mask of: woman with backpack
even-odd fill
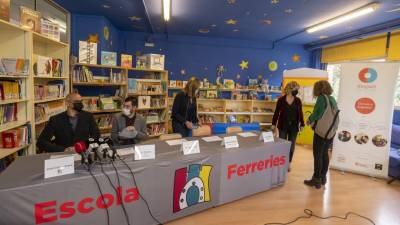
[[[328,81],[322,80],[315,83],[313,91],[313,94],[317,99],[313,112],[308,119],[307,124],[312,126],[314,130],[313,146],[314,168],[314,173],[312,179],[303,181],[306,185],[314,187],[318,189],[327,182],[327,175],[329,164],[329,159],[328,150],[331,145],[337,129],[337,125],[339,120],[338,116],[339,112],[336,101],[331,95],[334,91]]]

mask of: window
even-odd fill
[[[340,78],[341,72],[341,65],[339,64],[328,64],[327,69],[329,76],[329,81],[331,84],[334,91],[333,96],[337,99],[339,95]],[[395,104],[394,102],[395,107],[400,107],[400,70],[399,73],[396,86],[395,99]]]

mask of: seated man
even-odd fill
[[[39,137],[37,143],[38,148],[46,152],[53,152],[74,151],[74,144],[80,141],[86,141],[89,137],[98,138],[100,137],[99,130],[95,121],[91,113],[81,110],[83,109],[82,98],[78,93],[68,94],[66,98],[66,103],[67,111],[51,117]]]
[[[136,113],[137,102],[135,98],[131,97],[127,97],[124,102],[122,110],[122,113],[116,114],[112,121],[112,126],[111,137],[115,145],[128,145],[135,144],[141,141],[146,139],[148,137],[147,132],[147,127],[146,120],[140,115]]]

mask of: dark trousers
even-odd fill
[[[173,133],[178,133],[182,135],[182,137],[187,137],[189,136],[189,132],[190,130],[185,126],[186,125],[178,122],[173,121],[172,123]]]
[[[283,129],[279,130],[279,136],[282,140],[283,139],[287,140],[291,142],[290,152],[289,161],[292,162],[292,160],[294,153],[295,145],[298,132],[297,130],[293,129]]]
[[[333,139],[325,139],[314,133],[313,146],[314,167],[314,171],[313,178],[318,179],[326,179],[327,174],[329,166],[329,156],[328,151],[332,143]]]

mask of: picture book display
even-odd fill
[[[18,119],[17,117],[18,113],[18,108],[17,103],[13,103],[13,104],[0,105],[0,125],[19,120]]]
[[[102,51],[101,54],[101,65],[112,66],[116,66],[117,64],[117,54],[116,52],[112,52]]]
[[[57,41],[60,41],[60,29],[59,25],[48,20],[42,18],[41,21],[41,34],[43,34],[45,36]]]
[[[0,81],[0,100],[16,100],[25,97],[24,94],[21,93],[22,88],[21,87],[22,84],[21,81],[2,81],[4,80]]]
[[[30,139],[31,133],[30,128],[27,126],[23,126],[18,128],[2,132],[1,133],[0,137],[1,135],[0,144],[1,148],[14,148],[24,146],[30,143]]]
[[[79,63],[92,64],[97,64],[97,43],[93,43],[85,41],[79,41]]]
[[[121,67],[130,68],[132,68],[132,55],[121,54]]]
[[[23,6],[21,6],[20,9],[20,22],[21,26],[25,28],[35,32],[40,33],[41,29],[41,13],[39,12]]]
[[[29,72],[29,60],[27,60],[20,58],[1,58],[0,63],[0,76],[2,75],[15,76],[28,76]]]

